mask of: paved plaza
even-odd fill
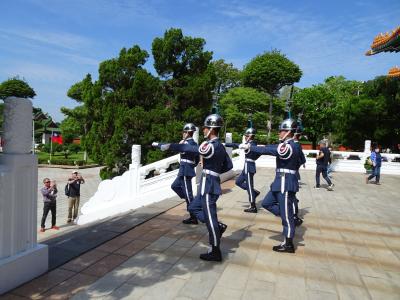
[[[232,180],[224,183],[224,194],[219,201],[219,219],[229,226],[222,239],[222,247],[224,259],[223,263],[212,263],[199,260],[198,255],[207,249],[207,233],[204,225],[185,226],[180,222],[186,214],[184,203],[165,212],[103,244],[5,295],[2,299],[86,299],[90,298],[107,299],[322,299],[400,299],[400,177],[382,175],[382,185],[366,184],[364,175],[352,173],[334,173],[335,191],[330,192],[325,189],[314,190],[314,171],[303,170],[301,174],[304,183],[299,193],[301,215],[304,219],[303,225],[297,228],[295,242],[297,249],[295,254],[274,253],[271,248],[281,241],[281,220],[262,209],[256,214],[247,214],[242,211],[248,205],[246,192],[237,188]],[[258,170],[255,179],[255,187],[263,192],[257,202],[261,202],[274,175],[274,169],[263,168]]]

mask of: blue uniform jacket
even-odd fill
[[[220,174],[224,173],[232,169],[233,165],[231,160],[224,147],[221,143],[218,138],[214,138],[214,139],[204,142],[198,147],[192,145],[186,144],[170,144],[170,150],[174,151],[195,153],[196,154],[201,154],[203,157],[203,171],[208,170]],[[205,177],[205,183],[202,187],[202,194],[210,194],[221,195],[220,177],[205,173],[203,176]]]
[[[303,152],[301,144],[297,141],[294,141],[294,143],[298,150],[300,155],[299,158],[299,162],[297,170],[298,169],[302,166],[300,165],[302,165],[306,163],[306,159]]]
[[[298,168],[299,163],[300,159],[300,153],[297,147],[294,142],[292,138],[282,143],[276,145],[256,146],[251,146],[249,151],[262,155],[271,155],[276,157],[276,176],[271,186],[271,191],[275,192],[280,191],[281,193],[288,192],[298,192],[299,189],[298,180],[295,173]]]
[[[245,151],[245,163],[244,170],[246,174],[249,173],[256,173],[256,165],[255,161],[262,155],[254,152],[249,151]],[[226,143],[225,146],[227,147],[238,148],[240,144],[236,143]],[[255,141],[251,140],[250,142],[246,142],[245,144],[249,144],[252,146],[257,146],[257,144]]]
[[[196,177],[195,168],[199,161],[199,156],[197,153],[189,152],[182,152],[181,150],[177,150],[173,149],[170,146],[169,150],[171,150],[175,152],[180,152],[180,165],[178,173],[178,176]],[[196,148],[198,147],[198,145],[193,139],[192,137],[181,142],[179,145],[183,144],[184,145],[188,145],[192,146]],[[160,147],[165,144],[160,143],[159,146]]]

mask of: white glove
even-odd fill
[[[171,144],[163,144],[164,145],[161,145],[160,149],[162,150],[160,151],[165,151],[169,149],[170,145]]]
[[[150,145],[153,147],[158,147],[159,143],[158,142],[154,142]]]
[[[250,148],[250,144],[245,144],[243,143],[239,145],[239,149],[249,150],[248,149]]]
[[[227,145],[225,144],[227,143],[222,143],[223,146]]]

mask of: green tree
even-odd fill
[[[216,79],[216,83],[214,93],[219,96],[227,92],[229,89],[237,87],[241,85],[240,71],[234,67],[232,63],[226,63],[223,59],[219,59],[221,60],[213,61],[212,63],[215,73]]]
[[[0,99],[5,99],[8,97],[12,96],[24,98],[34,98],[36,95],[35,91],[31,88],[27,82],[18,78],[18,77],[8,79],[0,84]]]
[[[258,137],[260,137],[267,132],[263,129],[267,127],[267,118],[268,96],[262,92],[252,88],[241,87],[237,87],[231,89],[223,95],[220,101],[221,108],[223,112],[223,116],[225,121],[226,131],[232,132],[235,140],[240,139],[246,128],[249,117],[253,121],[253,125],[258,131]],[[284,111],[283,102],[275,98],[274,103],[276,110],[280,113]],[[274,121],[280,120],[279,113]]]
[[[299,91],[294,95],[293,110],[295,113],[299,112],[303,113],[304,117],[302,121],[305,128],[305,132],[308,138],[312,141],[313,147],[315,149],[317,141],[332,131],[333,126],[332,126],[335,115],[335,108],[336,106],[335,99],[330,91],[324,85],[316,85],[309,88],[305,88]]]
[[[242,77],[244,86],[256,88],[270,95],[269,108],[268,136],[270,136],[272,125],[273,99],[281,88],[286,85],[291,85],[300,80],[302,73],[298,65],[289,60],[286,56],[279,51],[275,50],[257,56],[250,61],[244,68],[242,72]]]
[[[210,110],[212,99],[212,92],[215,86],[216,79],[214,70],[211,64],[212,52],[204,51],[205,40],[201,38],[195,38],[188,36],[184,36],[181,29],[171,28],[165,32],[163,37],[154,38],[152,45],[152,52],[154,59],[154,66],[159,75],[163,80],[163,88],[167,97],[168,105],[174,112],[178,118],[188,115],[187,111],[200,110],[193,116],[203,116]],[[198,123],[203,120],[191,118],[187,121]]]

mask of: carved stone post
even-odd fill
[[[131,194],[132,198],[139,194],[140,190],[140,179],[141,181],[140,171],[141,163],[140,165],[141,155],[141,145],[132,145],[131,159],[132,161],[129,168],[130,169],[131,181]]]
[[[228,131],[225,136],[225,143],[232,143],[232,133],[228,133]],[[227,147],[226,150],[230,158],[232,159],[232,149],[231,147]]]
[[[48,267],[48,250],[46,245],[37,244],[37,190],[38,176],[36,155],[31,154],[32,142],[32,104],[30,100],[21,98],[10,97],[5,99],[3,128],[4,136],[4,152],[0,157],[0,280],[0,294],[5,292],[47,271]]]

